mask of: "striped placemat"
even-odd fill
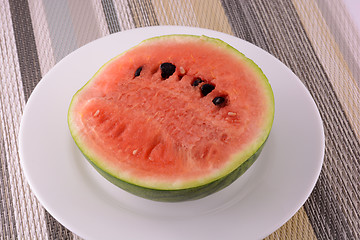
[[[301,209],[284,225],[266,239],[360,239],[360,55],[360,36],[349,15],[342,1],[334,0],[256,0],[248,1],[226,0],[170,0],[166,1],[154,0],[82,0],[78,1],[26,0],[0,0],[0,148],[0,218],[0,239],[80,239],[54,219],[39,203],[31,191],[25,179],[19,162],[18,135],[22,113],[27,100],[35,87],[45,73],[69,53],[89,42],[112,33],[134,28],[157,25],[180,25],[207,28],[234,35],[250,42],[271,53],[289,67],[301,80],[309,90],[317,105],[324,123],[326,142],[324,165],[314,191]]]

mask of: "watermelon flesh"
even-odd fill
[[[123,189],[146,198],[163,201],[178,201],[195,199],[206,196],[227,186],[243,173],[258,156],[270,132],[274,115],[274,97],[268,81],[260,69],[250,60],[236,50],[220,40],[211,38],[185,35],[171,35],[158,37],[147,40],[113,59],[104,65],[86,85],[75,94],[69,108],[68,121],[71,133],[80,150],[95,168],[106,178]]]

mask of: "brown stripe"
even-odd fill
[[[138,27],[152,26],[159,25],[159,23],[155,12],[152,4],[150,1],[140,0],[130,0],[128,2],[131,12],[133,18],[135,23],[135,26]]]
[[[64,239],[69,240],[74,238],[74,236],[72,232],[71,232],[66,228],[58,222],[47,212],[46,212],[45,216],[46,218],[47,226],[49,234],[49,239],[53,240]]]
[[[110,34],[113,33],[121,31],[120,25],[118,19],[114,5],[113,1],[111,0],[102,0],[101,2],[103,7],[106,20]]]
[[[9,1],[10,8],[12,19],[15,39],[20,67],[21,76],[23,84],[25,99],[27,100],[34,88],[41,78],[41,74],[39,61],[37,53],[36,45],[31,20],[30,12],[28,2],[25,0],[21,0],[17,1]]]
[[[260,30],[258,25],[254,24],[250,27],[250,22],[254,17],[253,12],[249,11],[250,4],[240,4],[239,2],[231,0],[222,0],[222,4],[227,15],[234,34],[235,35],[258,46],[265,45],[266,48],[268,48],[267,43],[263,41],[264,36]],[[259,38],[254,33],[259,33],[261,34]],[[258,41],[262,41],[259,44]]]
[[[358,175],[360,163],[360,145],[346,116],[330,82],[301,24],[293,5],[288,1],[249,1],[240,3],[232,0],[224,0],[223,4],[236,35],[254,43],[263,48],[278,58],[292,69],[295,74],[302,80],[312,95],[320,111],[324,123],[326,138],[326,153],[324,167],[318,183],[305,207],[317,236],[322,239],[359,239],[356,227],[348,219],[355,219],[359,222],[358,202],[359,196],[359,181],[354,181]]]

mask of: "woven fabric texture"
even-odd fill
[[[326,143],[324,163],[318,182],[308,200],[291,219],[265,239],[360,239],[360,52],[360,34],[351,19],[343,2],[335,0],[256,0],[248,1],[226,0],[211,0],[207,1],[195,0],[82,0],[78,1],[26,0],[0,0],[0,181],[0,239],[81,239],[56,220],[44,209],[30,189],[20,165],[18,139],[19,128],[23,111],[29,97],[43,76],[57,63],[73,51],[92,41],[116,32],[141,27],[161,25],[177,25],[207,28],[233,35],[250,42],[272,54],[286,65],[299,77],[311,94],[318,108],[324,124]]]

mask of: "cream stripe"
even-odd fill
[[[207,28],[222,32],[229,34],[233,34],[232,30],[220,1],[218,0],[211,0],[206,2],[198,0],[191,0],[192,7],[194,10],[197,21],[199,27],[203,28]]]
[[[117,0],[119,1],[114,1],[114,5],[116,9],[117,16],[119,20],[120,27],[122,31],[124,30],[128,30],[134,28],[135,28],[135,24],[131,14],[131,11],[128,4],[126,0]]]
[[[7,0],[1,0],[0,9],[0,27],[1,31],[0,40],[1,55],[0,60],[0,99],[1,103],[0,114],[5,117],[1,119],[1,129],[4,140],[6,150],[6,158],[8,160],[10,180],[17,234],[18,239],[47,239],[47,233],[44,226],[44,213],[42,208],[33,195],[28,186],[22,172],[19,159],[17,137],[19,131],[19,127],[25,100],[24,92],[22,86],[20,71],[18,61],[11,17],[10,16],[10,8]]]
[[[105,14],[104,16],[104,11],[102,6],[101,1],[97,0],[91,0],[91,3],[95,12],[95,15],[97,19],[98,24],[100,31],[101,36],[103,37],[110,34],[109,31],[106,21]]]
[[[51,43],[49,31],[43,4],[42,6],[42,1],[34,0],[28,0],[29,5],[33,29],[36,43],[39,60],[42,76],[43,76],[53,67],[55,63],[55,59],[54,54]]]
[[[160,25],[180,25],[198,27],[198,22],[196,21],[196,17],[189,0],[180,0],[176,1],[170,0],[171,1],[152,0],[153,6],[154,4],[154,9]]]
[[[341,52],[325,21],[324,20],[318,7],[312,0],[293,0],[294,5],[298,13],[311,42],[329,78],[351,124],[358,139],[360,139],[360,118],[358,117],[360,114],[360,91],[359,86],[355,81]],[[325,41],[331,44],[324,44]]]
[[[157,17],[160,25],[181,25],[197,27],[206,28],[222,32],[229,34],[233,34],[232,30],[220,1],[216,0],[207,1],[204,5],[204,1],[194,0],[187,0],[173,1],[175,0],[168,1],[152,0]]]
[[[281,227],[273,233],[266,238],[264,240],[268,240],[291,239],[293,239],[316,240],[317,238],[312,227],[311,226],[310,222],[304,209],[304,207],[301,207],[299,211],[288,221]]]

